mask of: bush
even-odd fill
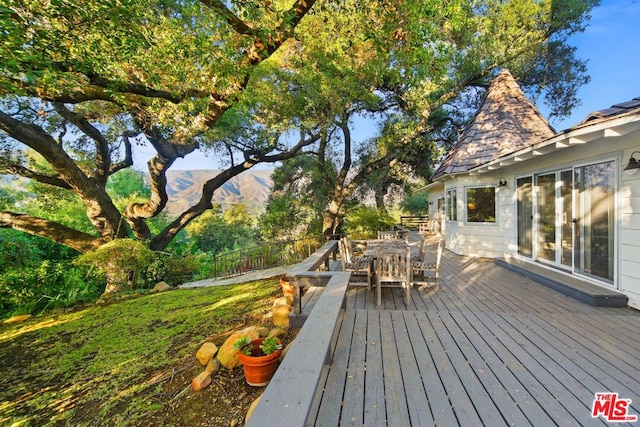
[[[164,281],[172,286],[180,285],[188,281],[202,279],[211,276],[212,255],[204,253],[193,254],[187,253],[162,252],[157,254],[156,258],[147,271],[147,277],[150,284]]]
[[[395,220],[385,212],[371,207],[360,206],[348,212],[345,216],[345,232],[350,235],[360,238],[375,238],[378,230],[389,230],[394,226]]]
[[[100,246],[97,250],[86,253],[76,259],[77,264],[92,267],[105,277],[107,282],[106,293],[121,291],[126,291],[145,287],[145,273],[153,262],[156,254],[141,242],[131,239],[118,239]]]
[[[50,308],[63,307],[69,307],[80,302],[94,301],[100,294],[103,283],[87,276],[85,271],[66,262],[56,262],[44,261],[39,266],[13,268],[0,275],[0,314],[4,317],[13,314],[33,314]]]

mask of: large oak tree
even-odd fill
[[[260,115],[243,96],[257,72],[282,45],[294,37],[296,28],[314,5],[315,0],[287,0],[270,2],[202,0],[173,1],[140,0],[130,1],[90,0],[70,1],[8,0],[0,9],[0,173],[20,176],[79,195],[94,231],[86,232],[55,220],[34,216],[15,208],[0,212],[0,227],[7,227],[48,238],[84,253],[112,240],[132,235],[147,242],[152,249],[161,250],[192,220],[211,207],[212,192],[232,177],[261,162],[271,162],[295,156],[305,145],[313,143],[317,137],[303,130],[294,142],[282,141],[283,127],[266,125],[269,119],[253,120]],[[156,235],[152,235],[147,220],[161,213],[167,203],[166,172],[177,159],[195,152],[199,147],[226,153],[228,167],[204,185],[201,199]],[[133,165],[133,152],[141,142],[151,145],[156,153],[148,163],[151,192],[150,198],[118,209],[106,190],[109,177]]]
[[[319,184],[327,195],[323,217],[323,233],[330,234],[337,232],[347,202],[363,187],[375,188],[378,196],[410,167],[419,175],[425,176],[455,139],[468,117],[473,114],[492,78],[502,68],[508,67],[531,97],[544,101],[549,106],[552,116],[566,116],[578,103],[577,90],[588,81],[585,62],[575,57],[575,49],[567,43],[571,35],[584,29],[596,0],[484,0],[475,2],[461,1],[440,1],[401,2],[389,9],[379,5],[386,13],[378,13],[373,6],[363,10],[359,1],[341,2],[339,20],[326,18],[323,25],[332,29],[304,39],[305,49],[291,60],[300,79],[300,89],[312,94],[304,111],[306,121],[314,117],[329,137],[321,138],[317,152],[319,169],[323,178],[311,186],[316,194]],[[352,142],[353,116],[375,114],[381,121],[379,136],[358,147]],[[320,79],[303,79],[314,74],[308,70],[320,70]],[[303,26],[319,25],[319,20],[309,20]],[[314,32],[304,31],[302,37]]]

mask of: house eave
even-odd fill
[[[596,123],[586,123],[563,131],[554,136],[525,148],[501,157],[467,171],[468,174],[482,174],[497,170],[534,157],[546,155],[557,152],[563,149],[580,145],[586,144],[592,141],[604,138],[619,137],[640,130],[640,111],[636,111],[626,115],[600,121]]]

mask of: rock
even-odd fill
[[[273,304],[272,307],[274,307],[274,308],[279,305],[292,305],[293,303],[293,297],[289,296],[284,296],[275,299]]]
[[[277,328],[272,329],[267,336],[267,338],[274,337],[274,336],[279,338],[285,336],[288,332],[288,328],[281,327],[277,327]]]
[[[293,300],[294,291],[294,287],[291,283],[291,279],[288,277],[284,276],[280,278],[280,283],[282,291],[284,296],[290,296]]]
[[[152,288],[150,292],[153,293],[157,293],[166,291],[171,289],[171,285],[170,287],[166,282],[162,281],[160,282],[159,282]]]
[[[212,358],[209,362],[205,368],[205,370],[211,373],[212,374],[216,373],[219,369],[221,364],[220,365],[220,361],[215,358]]]
[[[7,319],[2,322],[4,324],[9,324],[21,322],[26,320],[32,317],[30,314],[26,314],[22,315],[17,315]]]
[[[196,353],[196,357],[201,365],[206,366],[213,357],[218,352],[218,347],[213,343],[209,342],[205,342]]]
[[[237,355],[238,349],[234,348],[233,344],[238,340],[245,336],[251,340],[259,337],[258,327],[251,326],[239,331],[233,333],[220,348],[216,356],[222,366],[230,370],[234,369],[235,367],[242,366]]]
[[[205,370],[200,374],[192,380],[192,387],[194,391],[200,391],[210,385],[211,381],[211,373]]]
[[[245,417],[245,424],[247,423],[250,417],[254,411],[262,396],[261,394],[260,396],[253,401],[250,406]]]
[[[259,334],[259,337],[263,338],[268,336],[270,332],[269,328],[265,327],[258,327],[257,330]]]
[[[273,316],[272,320],[275,327],[289,327],[289,314],[292,310],[292,306],[286,305],[278,305],[272,309]]]
[[[282,362],[284,358],[288,352],[290,348],[293,344],[293,341],[292,341],[283,349],[279,357],[279,362]]]

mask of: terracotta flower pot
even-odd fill
[[[268,355],[264,355],[260,347],[265,338],[259,338],[251,341],[251,355],[246,355],[240,351],[238,356],[243,366],[246,380],[249,385],[254,386],[266,386],[277,369],[278,360],[282,350],[278,350]]]
[[[293,299],[294,293],[294,286],[292,285],[289,277],[284,276],[280,278],[280,283],[284,297],[289,296]]]

